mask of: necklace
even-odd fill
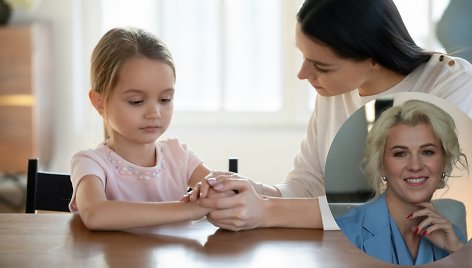
[[[113,165],[120,175],[134,177],[138,179],[145,180],[156,179],[160,176],[161,171],[164,167],[164,161],[162,160],[163,156],[162,150],[159,146],[159,160],[156,166],[152,167],[140,167],[133,164],[125,160],[109,148],[106,146],[108,149],[108,158],[109,162]]]

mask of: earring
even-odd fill
[[[382,176],[381,178],[384,183],[387,183],[387,179],[389,179],[385,176]]]
[[[442,172],[441,175],[441,179],[437,189],[441,189],[445,187],[446,185],[446,176],[445,172]]]

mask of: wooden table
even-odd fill
[[[218,229],[205,220],[168,225],[125,232],[117,231],[88,231],[77,215],[67,214],[0,214],[0,267],[155,267],[198,267],[207,268],[216,267],[220,268],[235,267],[289,267],[293,268],[306,267],[400,267],[378,261],[366,255],[353,246],[340,231],[328,231],[324,232],[320,230],[272,228],[235,232]],[[434,263],[427,267],[472,267],[472,243],[468,243],[464,249],[440,261]]]

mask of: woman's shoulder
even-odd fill
[[[352,209],[340,217],[336,219],[340,228],[346,228],[347,230],[354,229],[358,229],[363,228],[364,224],[369,223],[371,217],[378,218],[374,215],[380,216],[385,210],[386,206],[383,201],[383,196],[380,196]]]
[[[425,74],[429,74],[428,73],[436,75],[443,73],[445,74],[454,73],[464,73],[472,76],[472,64],[468,61],[464,59],[459,57],[455,57],[451,55],[437,53],[432,55],[428,62],[425,65],[424,71],[421,73]]]
[[[419,67],[411,74],[407,78],[411,83],[406,85],[409,87],[404,89],[406,91],[410,91],[426,93],[434,95],[438,97],[443,98],[457,105],[464,111],[470,111],[470,102],[472,95],[470,89],[472,86],[472,66],[467,60],[443,54],[433,54],[428,62]]]
[[[366,214],[370,207],[368,203],[361,205],[353,208],[341,216],[335,219],[341,229],[345,232],[349,232],[353,229],[357,229],[361,228],[366,216]]]

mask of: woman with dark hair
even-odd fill
[[[349,239],[360,249],[372,256],[389,263],[404,265],[414,265],[425,264],[445,257],[461,248],[467,241],[459,228],[451,223],[437,211],[430,200],[436,191],[445,187],[447,179],[455,166],[468,170],[467,157],[461,151],[454,121],[450,115],[435,105],[417,100],[410,100],[399,106],[392,107],[383,112],[368,134],[366,147],[362,164],[364,173],[378,197],[336,219],[337,223]]]
[[[314,110],[307,127],[307,133],[302,142],[299,153],[295,158],[293,170],[288,174],[285,183],[272,186],[253,182],[236,174],[216,174],[192,194],[190,200],[195,200],[200,197],[200,203],[205,206],[218,209],[210,213],[207,218],[215,224],[226,229],[237,230],[271,226],[337,229],[326,202],[324,183],[324,172],[327,155],[331,144],[341,125],[359,108],[373,99],[401,92],[419,92],[431,94],[443,98],[456,105],[472,118],[472,65],[465,60],[438,53],[426,51],[415,44],[408,32],[396,7],[392,0],[306,0],[297,14],[296,35],[296,44],[302,53],[304,58],[298,77],[303,80],[308,80],[317,92]],[[235,190],[236,196],[224,198],[205,198],[212,190],[221,191]]]

